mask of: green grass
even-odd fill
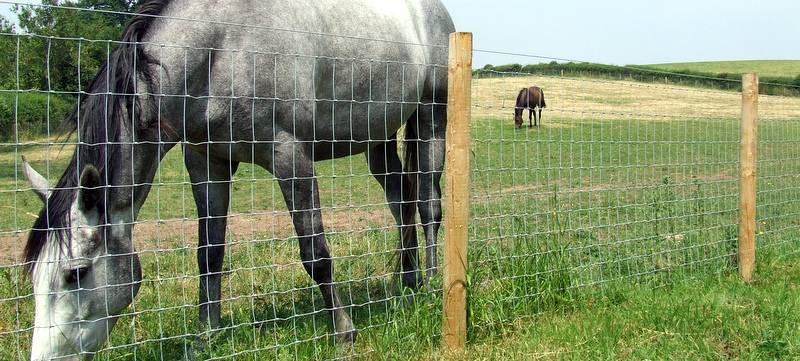
[[[506,119],[476,119],[473,126],[469,293],[470,345],[464,359],[529,359],[528,354],[543,358],[606,359],[737,359],[799,358],[797,327],[798,311],[797,270],[790,258],[778,258],[779,250],[797,249],[800,230],[796,223],[799,194],[800,159],[788,155],[800,153],[794,134],[800,134],[800,122],[761,122],[760,134],[759,247],[767,256],[760,260],[757,284],[744,287],[733,274],[738,200],[738,122],[734,119],[684,119],[667,121],[627,117],[612,121],[548,117],[545,129],[515,131]],[[439,278],[410,301],[394,281],[393,260],[397,236],[389,220],[366,231],[358,217],[384,211],[383,192],[368,172],[362,156],[318,164],[323,212],[345,209],[342,222],[352,222],[354,228],[342,227],[328,238],[336,260],[336,275],[342,295],[361,333],[354,349],[334,346],[318,292],[298,262],[296,243],[288,224],[255,223],[254,229],[230,233],[223,283],[223,331],[211,340],[199,359],[325,359],[357,354],[357,359],[441,359]],[[122,317],[99,360],[155,360],[180,358],[197,332],[197,274],[193,239],[183,235],[162,237],[156,233],[137,238],[145,278],[130,315]],[[0,359],[27,358],[33,309],[29,284],[20,278],[19,267],[0,269]],[[194,207],[179,151],[175,150],[162,162],[155,186],[139,217],[144,223],[195,218]],[[260,168],[242,165],[233,188],[232,213],[245,214],[286,209],[272,177]],[[41,204],[28,192],[0,192],[0,203],[9,209],[0,220],[0,231],[28,228]],[[2,190],[25,189],[23,180],[14,178],[19,153],[32,154],[45,151],[40,145],[0,149]],[[68,150],[50,164],[52,176],[65,165]]]
[[[755,71],[761,76],[776,77],[785,77],[794,78],[800,76],[800,60],[750,60],[746,61],[727,61],[705,62],[670,63],[646,65],[649,67],[670,71],[690,71],[708,73],[713,73],[742,74]]]
[[[796,261],[796,253],[789,258],[770,253],[760,256],[756,279],[752,285],[744,284],[735,273],[728,271],[687,274],[681,271],[671,276],[671,282],[663,287],[644,287],[618,282],[605,285],[602,291],[588,292],[561,308],[508,323],[482,340],[471,345],[461,358],[473,360],[529,360],[533,359],[588,360],[698,359],[709,360],[748,359],[757,360],[796,359],[800,354],[800,331],[796,328],[800,318],[800,268]]]

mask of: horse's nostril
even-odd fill
[[[72,269],[67,272],[66,279],[67,284],[76,284],[80,280],[88,273],[89,267],[77,267],[79,268]]]

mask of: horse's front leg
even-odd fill
[[[313,160],[308,156],[304,148],[308,145],[295,140],[279,141],[274,145],[272,172],[278,181],[298,237],[302,262],[306,271],[317,284],[321,292],[326,308],[331,314],[336,338],[338,342],[354,343],[357,332],[350,317],[344,308],[338,294],[337,288],[333,280],[333,262],[325,236],[323,227],[318,186],[315,176]]]
[[[538,125],[536,126],[540,127],[542,122],[542,109],[541,106],[538,110]]]
[[[201,327],[207,327],[211,332],[220,328],[221,273],[224,258],[226,230],[231,178],[238,168],[238,163],[212,157],[206,154],[204,149],[194,149],[184,146],[185,162],[192,184],[192,189],[198,212],[198,233],[199,237],[197,255],[197,259],[199,270],[199,319]]]

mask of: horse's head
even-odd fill
[[[523,121],[522,115],[522,111],[515,111],[514,121],[515,127],[515,129],[519,129],[522,127]]]
[[[110,234],[110,228],[105,221],[105,186],[97,169],[90,165],[85,166],[80,175],[78,187],[71,189],[52,189],[45,178],[24,161],[23,171],[33,190],[44,201],[45,206],[33,228],[27,247],[26,256],[30,263],[35,305],[35,314],[31,356],[32,360],[69,359],[89,357],[102,346],[122,310],[128,306],[138,291],[141,278],[141,268],[129,242],[121,242]]]

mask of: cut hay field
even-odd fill
[[[767,359],[800,357],[799,311],[796,260],[800,231],[796,215],[800,214],[800,99],[762,95],[760,113],[759,268],[755,285],[742,285],[735,276],[737,220],[740,95],[736,93],[633,82],[549,77],[514,77],[475,80],[473,92],[469,302],[470,334],[466,352],[446,356],[439,347],[441,310],[439,277],[411,300],[395,283],[393,263],[397,235],[380,186],[369,173],[363,156],[317,163],[323,212],[343,298],[361,332],[354,348],[334,346],[319,294],[302,267],[284,203],[272,177],[260,168],[242,164],[233,184],[227,255],[223,279],[223,330],[211,338],[197,359],[325,359],[351,357],[358,359],[439,359],[449,356],[466,360],[513,359]],[[182,357],[197,332],[197,286],[195,209],[179,149],[171,151],[162,162],[133,239],[141,256],[145,278],[135,304],[116,326],[108,347],[96,360],[170,360]],[[63,170],[72,149],[41,145],[48,140],[29,139],[35,144],[0,147],[0,276],[0,360],[28,359],[33,307],[30,284],[20,276],[20,251],[40,203],[27,189],[19,168],[22,153],[53,180]],[[548,105],[541,129],[513,130],[513,102],[519,89],[536,83],[544,89]]]

